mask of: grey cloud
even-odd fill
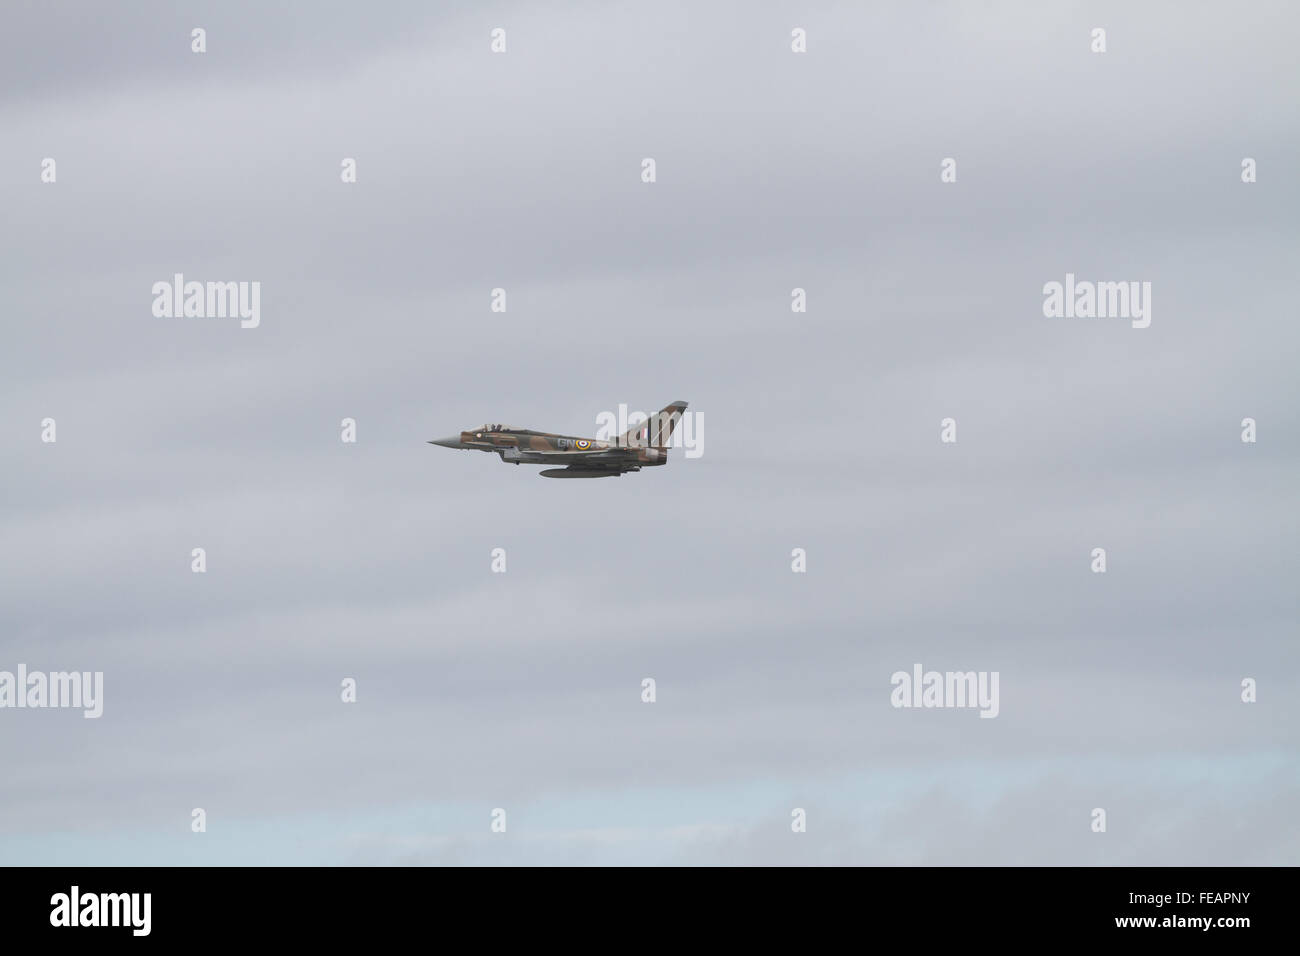
[[[1296,757],[1296,354],[1295,13],[1279,4],[1208,17],[1176,5],[806,10],[810,54],[787,53],[793,12],[779,5],[437,8],[423,4],[311,17],[280,7],[20,7],[0,34],[5,222],[0,234],[7,340],[1,354],[0,665],[105,670],[105,717],[0,711],[0,858],[19,834],[162,832],[204,799],[225,819],[297,819],[316,812],[365,815],[408,803],[535,801],[560,792],[696,793],[774,779],[796,791],[806,779],[970,757],[986,770],[1077,753],[1107,768],[1128,810],[1101,854],[1075,838],[1055,802],[1086,799],[1074,773],[1012,791],[994,813],[942,788],[883,810],[897,841],[838,806],[836,837],[815,835],[788,862],[1275,862],[1295,859],[1282,799],[1225,790],[1192,801],[1189,819],[1161,824],[1184,783],[1123,782],[1133,759],[1190,759],[1211,770],[1240,755]],[[680,397],[707,418],[705,457],[609,482],[559,483],[424,441],[486,419],[587,433],[620,402],[648,410]],[[914,663],[1002,672],[1002,716],[891,710],[887,677]],[[152,317],[150,285],[173,275],[263,282],[263,326]],[[1065,274],[1153,282],[1154,323],[1043,318],[1041,287]],[[673,826],[687,827],[654,862],[787,861],[746,816],[717,821],[688,795]],[[342,823],[337,859],[520,860],[473,837],[397,832],[347,843]],[[606,848],[596,831],[644,825],[576,820],[535,841],[525,860],[634,861],[653,834]],[[201,59],[176,44],[199,17],[219,39]],[[510,54],[487,53],[487,28],[509,27]],[[1087,30],[1106,24],[1112,51],[1088,55]],[[1201,857],[1181,848],[1180,826],[1204,833]],[[958,184],[938,184],[938,162],[958,157]],[[359,704],[338,703],[342,677],[359,679]],[[357,185],[337,181],[342,156],[358,157]],[[59,159],[58,184],[36,182],[45,155]],[[1260,160],[1260,182],[1238,182],[1244,155]],[[1237,700],[1245,676],[1260,679],[1259,704]],[[658,158],[659,182],[638,182],[641,157]],[[1087,571],[1094,546],[1109,549],[1109,573]],[[358,420],[359,444],[338,442],[341,418]],[[958,445],[937,441],[945,416],[959,420]],[[659,680],[659,703],[639,703],[643,676]],[[1246,415],[1260,421],[1256,446],[1237,439]],[[58,418],[58,444],[39,443],[43,417]],[[792,547],[808,549],[808,574],[790,574]],[[808,289],[809,313],[789,312],[792,287]],[[487,310],[495,286],[509,289],[508,313]],[[496,546],[509,551],[507,575],[488,572]],[[208,574],[188,570],[196,546],[208,549]]]

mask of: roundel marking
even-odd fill
[[[588,449],[590,446],[590,441],[586,440],[576,440],[575,443],[577,448],[584,450]]]

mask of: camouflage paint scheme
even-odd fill
[[[487,424],[450,437],[427,442],[439,446],[496,453],[507,463],[562,465],[566,467],[545,470],[540,473],[545,478],[588,478],[617,476],[646,467],[665,465],[668,459],[668,442],[688,403],[679,401],[671,404],[610,442],[536,431],[497,424]]]

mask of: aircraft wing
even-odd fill
[[[600,467],[604,461],[616,466],[626,457],[617,450],[603,449],[579,450],[575,449],[547,450],[521,449],[517,447],[505,447],[497,450],[503,461],[510,462],[548,461],[557,463],[572,460],[575,467]]]

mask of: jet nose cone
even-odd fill
[[[463,447],[459,435],[428,441],[428,443],[451,448],[459,448]]]

